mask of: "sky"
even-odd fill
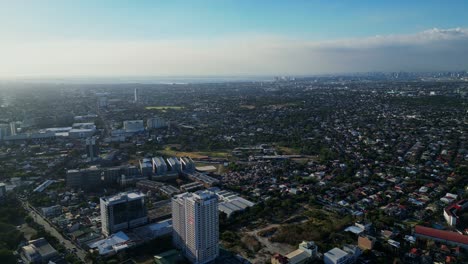
[[[468,1],[446,0],[442,1],[424,0],[400,1],[358,0],[327,1],[223,0],[204,1],[112,0],[0,0],[0,78],[68,76],[72,77],[167,76],[243,76],[276,75],[313,75],[317,74],[380,71],[437,71],[468,70]]]

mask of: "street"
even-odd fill
[[[82,262],[86,263],[85,259],[86,253],[87,252],[82,249],[81,249],[75,245],[69,240],[63,237],[54,227],[50,225],[48,221],[45,219],[38,213],[34,210],[32,208],[27,202],[22,202],[23,206],[28,213],[34,220],[35,222],[44,227],[44,229],[61,242],[69,251],[78,256],[78,257]]]

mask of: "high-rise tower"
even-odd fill
[[[172,198],[173,241],[176,246],[181,249],[185,256],[194,264],[203,264],[215,260],[219,253],[219,231],[218,208],[218,200],[216,195],[212,192],[204,190],[193,193],[183,193]]]

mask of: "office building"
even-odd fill
[[[134,102],[137,103],[138,101],[139,93],[138,92],[138,88],[135,88],[134,91]]]
[[[132,228],[146,224],[148,221],[147,211],[145,203],[145,195],[141,193],[131,192],[126,193],[121,193],[117,195],[109,197],[102,197],[100,200],[102,231],[104,235],[108,236],[118,231]]]
[[[96,142],[96,137],[86,138],[86,149],[87,157],[92,161],[97,160],[97,159],[99,155],[99,150],[98,146]]]
[[[87,169],[75,170],[68,170],[66,177],[66,184],[68,188],[71,188],[87,190],[95,189],[101,186],[102,181],[101,178],[102,171],[95,167],[91,167]]]
[[[172,197],[173,243],[178,247],[191,262],[197,264],[209,263],[215,260],[219,253],[219,234],[218,211],[218,200],[215,193],[208,191],[200,191],[193,193],[185,193]]]

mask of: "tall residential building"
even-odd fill
[[[135,103],[138,102],[138,88],[135,88],[134,91],[134,101]]]
[[[10,135],[10,128],[9,124],[0,124],[0,140],[1,140],[5,137]]]
[[[13,136],[17,134],[16,122],[10,122],[10,135],[14,135]]]
[[[6,187],[5,183],[0,183],[0,198],[4,197],[5,195],[6,197]]]
[[[117,195],[109,197],[104,197],[100,198],[101,217],[102,227],[102,232],[107,236],[119,231],[136,227],[148,223],[147,211],[145,203],[145,195],[141,193],[131,192],[126,193],[121,193]]]
[[[150,129],[166,127],[167,125],[167,123],[162,119],[158,117],[154,117],[152,118],[148,118],[147,121],[147,128]]]
[[[96,143],[96,137],[86,138],[86,149],[87,157],[92,161],[96,160],[99,154],[99,151],[98,146]]]
[[[66,186],[69,188],[88,190],[96,189],[100,187],[102,183],[102,171],[96,167],[90,167],[90,168],[78,170],[72,169],[74,170],[68,170],[66,176]]]
[[[176,247],[180,248],[186,257],[194,264],[202,264],[211,262],[215,260],[219,253],[219,239],[218,200],[216,194],[210,191],[205,190],[192,193],[185,193],[172,197],[173,241]]]

